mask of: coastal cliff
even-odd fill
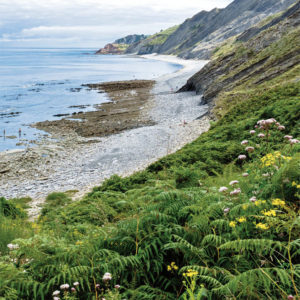
[[[227,39],[243,32],[267,17],[286,9],[296,1],[294,0],[257,0],[253,1],[245,0],[236,0],[223,9],[214,9],[210,11],[202,11],[175,28],[170,28],[167,37],[153,44],[153,39],[155,35],[148,37],[148,39],[135,43],[126,50],[125,53],[149,54],[152,53],[169,54],[176,55],[183,58],[189,59],[193,58],[202,59],[206,59],[210,58],[215,48]]]
[[[203,94],[202,101],[211,105],[215,104],[214,112],[217,116],[222,115],[229,110],[233,103],[240,101],[246,97],[249,89],[264,90],[278,84],[283,81],[287,82],[299,79],[300,69],[300,2],[297,3],[279,16],[275,16],[270,20],[257,25],[251,28],[233,39],[230,39],[214,52],[212,61],[201,70],[189,79],[186,85],[181,88],[180,91],[195,91],[199,94]]]

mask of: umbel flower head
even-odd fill
[[[112,275],[109,273],[105,273],[103,276],[102,280],[104,281],[108,281],[112,279]]]
[[[219,192],[225,192],[229,189],[226,187],[220,187],[219,190]]]
[[[241,155],[238,156],[238,159],[241,160],[245,160],[247,158],[246,155],[241,154]]]
[[[62,284],[60,287],[60,289],[65,290],[69,288],[69,284]]]

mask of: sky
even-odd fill
[[[66,47],[99,48],[116,39],[131,34],[152,34],[182,22],[187,18],[191,17],[202,10],[210,10],[216,7],[222,8],[228,5],[233,0],[108,0],[0,0],[0,49],[4,47]]]

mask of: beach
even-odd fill
[[[195,139],[209,128],[209,119],[206,115],[208,107],[204,105],[200,105],[201,97],[193,92],[175,93],[185,83],[187,79],[205,65],[207,61],[189,61],[170,56],[148,55],[145,58],[169,61],[184,66],[179,71],[156,78],[154,82],[147,81],[137,86],[131,86],[125,83],[125,89],[115,89],[96,86],[92,87],[106,92],[112,100],[108,109],[99,106],[97,115],[89,113],[79,116],[72,116],[71,120],[65,119],[53,123],[34,125],[51,133],[51,138],[45,138],[36,142],[36,146],[23,150],[11,150],[0,153],[0,195],[8,199],[27,196],[32,198],[29,211],[31,218],[36,218],[47,195],[52,192],[64,192],[69,191],[74,199],[78,199],[112,175],[126,176],[143,169],[161,157],[174,152]],[[85,131],[80,132],[79,122],[91,122]],[[103,130],[95,130],[95,126],[100,119],[103,126],[98,126]]]

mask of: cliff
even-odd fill
[[[185,86],[180,89],[180,91],[195,91],[199,94],[203,94],[202,101],[211,105],[215,105],[214,112],[217,117],[221,116],[227,111],[238,101],[243,101],[247,96],[249,90],[255,89],[257,93],[275,86],[283,81],[287,82],[300,80],[300,3],[299,0],[295,5],[279,16],[272,18],[269,22],[251,28],[233,39],[229,40],[216,50],[213,56],[213,60],[200,71],[190,78]]]
[[[202,11],[186,21],[171,32],[158,44],[153,45],[151,38],[142,41],[134,44],[127,49],[126,53],[148,54],[156,52],[162,54],[174,54],[184,58],[189,58],[208,59],[211,55],[215,48],[227,39],[243,32],[267,17],[287,8],[295,2],[295,0],[236,0],[223,9],[214,9],[210,11]]]

